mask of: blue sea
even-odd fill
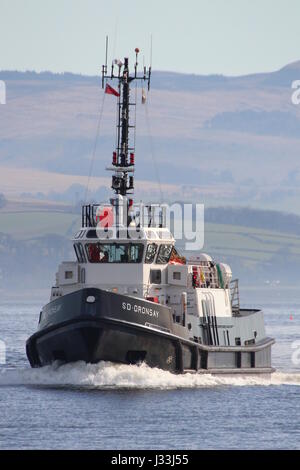
[[[25,303],[11,300],[0,303],[0,340],[6,344],[6,355],[2,345],[0,356],[0,449],[217,449],[300,449],[300,301],[282,303],[276,300],[263,306],[268,336],[275,336],[276,342],[273,351],[273,365],[278,370],[270,377],[226,377],[188,374],[181,376],[143,366],[116,365],[107,363],[92,365],[81,363],[32,370],[28,365],[25,353],[25,341],[36,329],[41,303],[37,301]]]

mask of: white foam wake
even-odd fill
[[[229,376],[223,375],[215,376],[208,374],[191,374],[177,375],[155,368],[151,368],[144,364],[138,365],[120,365],[104,362],[97,364],[86,364],[81,362],[61,366],[53,365],[37,369],[9,369],[0,371],[0,386],[19,385],[53,386],[72,387],[84,387],[100,389],[165,389],[194,388],[224,386],[245,386],[300,385],[300,373],[293,373],[276,372],[269,376]]]

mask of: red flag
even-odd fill
[[[114,95],[115,96],[119,97],[120,95],[115,89],[108,84],[106,84],[105,93]]]

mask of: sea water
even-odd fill
[[[78,363],[60,366],[56,364],[39,369],[31,369],[26,359],[25,348],[26,339],[35,331],[41,304],[37,302],[25,303],[12,301],[0,303],[0,449],[255,449],[300,449],[300,303],[266,305],[264,309],[267,333],[276,339],[276,344],[273,348],[273,364],[277,370],[271,377],[241,376],[218,376],[189,374],[178,375],[141,365],[116,365],[109,363],[90,364]]]

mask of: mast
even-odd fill
[[[147,71],[145,66],[142,74],[138,74],[138,59],[139,49],[135,48],[136,59],[134,67],[134,71],[131,76],[129,66],[129,60],[126,56],[123,62],[119,60],[114,60],[111,67],[111,74],[107,73],[107,41],[106,43],[106,64],[102,66],[102,89],[106,80],[106,89],[111,86],[107,84],[107,80],[117,80],[118,84],[117,123],[117,142],[115,151],[113,152],[112,167],[106,168],[113,171],[112,180],[112,188],[116,195],[125,196],[128,194],[133,194],[134,188],[134,178],[135,152],[134,143],[130,144],[130,132],[134,132],[135,124],[130,121],[130,108],[137,105],[130,100],[130,88],[133,81],[138,80],[147,83],[149,91],[150,87],[151,65]],[[116,94],[116,90],[113,90],[113,94]],[[117,66],[117,73],[114,72]]]

